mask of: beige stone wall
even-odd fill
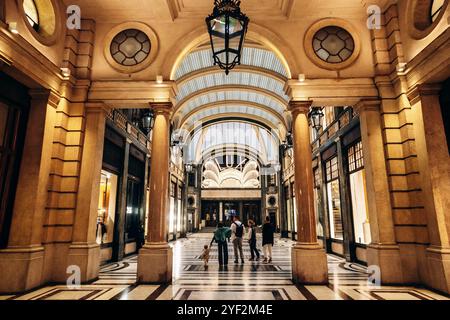
[[[45,269],[45,281],[64,281],[66,277],[67,258],[69,247],[72,242],[72,237],[78,191],[85,127],[85,103],[91,70],[93,46],[93,38],[95,31],[95,22],[91,20],[83,20],[81,30],[69,31],[65,38],[64,58],[62,66],[69,69],[72,75],[71,80],[76,83],[67,82],[62,88],[62,96],[56,112],[57,117],[55,125],[51,163],[51,168],[46,215],[44,223],[44,233],[42,242],[46,250]]]
[[[419,168],[417,144],[417,123],[415,119],[422,110],[413,109],[407,96],[407,92],[415,82],[407,81],[406,73],[397,72],[396,67],[401,63],[407,62],[413,58],[412,53],[416,54],[434,39],[437,33],[442,32],[443,28],[438,28],[429,36],[427,41],[413,41],[407,34],[404,15],[399,13],[404,11],[405,3],[401,1],[399,5],[392,5],[388,7],[383,16],[384,23],[383,28],[372,32],[372,44],[376,61],[375,70],[377,76],[375,80],[380,93],[382,104],[381,116],[389,183],[396,240],[400,248],[404,281],[408,283],[425,283],[430,285],[430,271],[426,256],[426,250],[430,243],[430,228],[425,205],[425,196],[421,175],[427,170],[425,167]]]

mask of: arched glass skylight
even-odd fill
[[[177,100],[178,102],[190,95],[196,92],[207,88],[231,85],[238,85],[251,87],[257,89],[265,89],[274,93],[287,102],[289,98],[284,91],[284,82],[278,81],[271,77],[259,74],[244,72],[231,72],[228,76],[221,72],[216,73],[200,76],[186,82],[179,86],[179,92],[177,96]]]
[[[264,110],[249,106],[235,105],[226,105],[222,106],[218,106],[202,109],[187,119],[186,126],[192,126],[206,118],[213,116],[218,115],[224,116],[228,114],[242,114],[249,115],[261,118],[273,124],[274,127],[279,127],[281,120],[275,116]]]
[[[264,69],[272,71],[279,74],[284,77],[288,77],[288,73],[280,59],[271,51],[259,48],[245,47],[243,50],[241,65],[246,66],[258,67]],[[211,67],[214,63],[210,48],[207,49],[195,51],[187,55],[181,63],[175,73],[175,81],[186,75],[195,71]]]
[[[243,101],[255,103],[263,105],[271,108],[282,116],[285,110],[286,110],[286,106],[281,104],[280,102],[272,98],[257,92],[243,91],[235,90],[230,91],[226,91],[206,93],[188,101],[177,113],[183,116],[189,113],[195,109],[208,104],[225,101]]]
[[[274,133],[256,124],[247,122],[237,121],[222,122],[214,123],[206,127],[197,129],[192,137],[187,142],[187,158],[189,162],[197,163],[203,156],[206,151],[213,149],[217,149],[218,146],[225,146],[232,154],[235,149],[243,147],[254,153],[255,151],[267,163],[278,163],[279,159],[279,141]]]

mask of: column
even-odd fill
[[[69,250],[67,262],[68,266],[74,265],[79,267],[81,271],[81,282],[87,282],[98,277],[100,262],[100,246],[96,241],[96,233],[99,196],[103,155],[106,118],[107,109],[103,103],[86,103],[84,140],[80,171],[79,186],[76,205],[75,218],[73,227],[72,240]]]
[[[127,205],[128,178],[129,158],[130,148],[132,141],[127,138],[125,143],[125,147],[123,156],[123,160],[122,173],[118,193],[118,209],[115,216],[114,227],[114,237],[113,252],[112,257],[113,261],[121,261],[125,254],[125,225]]]
[[[170,118],[172,111],[172,104],[168,102],[164,103],[152,103],[151,106],[155,113],[155,122],[153,130],[150,182],[150,200],[148,234],[145,245],[139,252],[137,274],[139,283],[170,283],[172,279],[172,250],[169,246],[166,240],[167,230],[167,222],[169,181],[169,136]]]
[[[366,177],[366,182],[368,205],[372,242],[367,247],[367,260],[368,266],[375,266],[380,268],[381,274],[381,282],[384,284],[394,284],[403,282],[400,254],[399,247],[396,241],[388,179],[381,121],[380,106],[380,101],[376,100],[362,100],[353,108],[360,116],[360,122]]]
[[[347,261],[352,261],[356,258],[355,253],[355,244],[353,230],[351,200],[349,179],[348,176],[348,170],[344,167],[346,163],[345,159],[343,142],[341,138],[339,137],[336,142],[337,148],[338,164],[339,180],[339,184],[342,215],[343,225],[344,231],[343,238],[344,256]]]
[[[44,261],[44,249],[41,242],[46,203],[48,192],[48,184],[51,167],[51,161],[53,142],[53,134],[56,117],[56,109],[59,102],[59,96],[47,90],[30,90],[31,101],[27,129],[20,168],[7,249],[0,250],[0,292],[12,293],[25,291],[41,285]]]
[[[292,249],[292,263],[293,281],[298,283],[313,284],[324,284],[328,283],[328,270],[326,253],[317,241],[313,190],[314,184],[312,166],[312,155],[308,114],[313,101],[291,101],[289,109],[292,113],[293,119],[294,157],[295,165],[294,178],[295,191],[297,210],[297,241],[295,245]]]
[[[219,222],[221,222],[222,224],[223,220],[223,213],[224,215],[223,208],[223,203],[221,200],[219,203]]]
[[[424,196],[424,201],[430,245],[427,249],[426,258],[429,266],[427,284],[440,291],[450,293],[450,211],[450,164],[448,152],[448,148],[439,96],[442,89],[440,84],[417,86],[409,92],[408,97],[411,103],[419,168],[422,188]]]

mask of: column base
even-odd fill
[[[27,247],[16,247],[0,250],[0,268],[1,272],[0,281],[0,293],[6,294],[9,293],[19,293],[38,287],[42,285],[44,258],[44,248],[40,246],[29,246]]]
[[[426,255],[428,266],[429,272],[429,282],[427,285],[435,289],[445,293],[450,294],[450,248],[446,248],[431,246],[427,250]]]
[[[72,243],[69,248],[69,252],[67,262],[67,266],[79,266],[81,273],[81,282],[84,283],[97,279],[99,274],[100,264],[100,246],[96,243]],[[67,277],[71,276],[67,273]]]
[[[139,252],[137,271],[137,278],[139,283],[149,283],[153,284],[172,283],[172,261],[173,257],[172,248],[166,243],[146,243]]]
[[[367,245],[367,264],[369,269],[372,266],[379,267],[381,279],[381,284],[404,284],[404,280],[403,276],[401,258],[400,253],[399,246],[395,244],[372,244]]]
[[[292,278],[295,283],[306,284],[328,284],[328,267],[326,254],[322,247],[317,243],[297,243],[292,249]]]

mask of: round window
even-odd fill
[[[104,56],[110,66],[121,73],[131,74],[139,72],[146,69],[153,62],[157,55],[159,50],[159,42],[156,33],[146,24],[138,22],[127,22],[118,25],[111,29],[105,36],[103,44]]]
[[[355,48],[355,44],[353,39],[349,32],[342,28],[335,26],[329,26],[319,30],[314,36],[313,41],[313,46],[315,54],[322,60],[329,63],[341,63],[348,60],[352,55]]]
[[[434,29],[441,20],[445,12],[448,5],[449,0],[416,0],[408,2],[409,10],[408,8],[410,22],[408,24],[410,31],[411,36],[416,39],[421,39],[429,35]]]
[[[48,45],[55,43],[57,39],[57,21],[58,23],[57,14],[58,11],[54,0],[19,0],[19,7],[23,14],[26,25],[35,38],[43,44]]]
[[[347,68],[355,62],[360,54],[361,46],[357,30],[346,20],[335,18],[327,18],[318,21],[311,26],[306,32],[304,40],[304,45],[307,56],[313,63],[322,68],[330,70],[339,70]]]
[[[141,63],[150,55],[151,45],[149,37],[143,32],[136,29],[128,29],[121,32],[114,37],[111,44],[110,49],[111,54],[114,60],[119,64],[123,66],[135,66]]]

